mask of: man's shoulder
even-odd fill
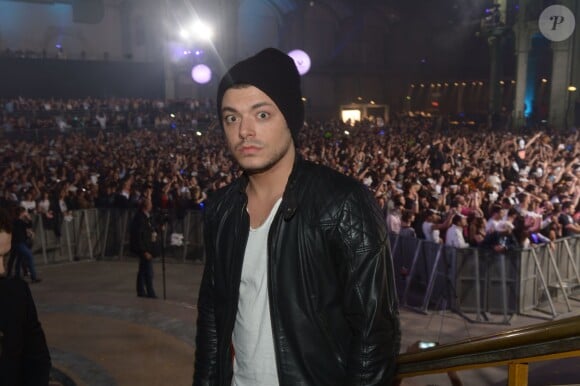
[[[243,183],[244,185],[243,177],[239,177],[233,181],[229,184],[216,190],[212,191],[208,193],[208,197],[204,203],[205,211],[206,215],[210,215],[214,214],[218,211],[225,205],[234,205],[234,199],[239,196],[243,189]]]
[[[301,178],[310,180],[312,182],[312,186],[319,191],[330,190],[335,193],[344,192],[350,192],[354,190],[363,190],[367,188],[359,181],[338,171],[327,166],[314,163],[310,161],[302,161],[301,170]]]
[[[28,285],[25,281],[19,278],[10,278],[2,277],[0,280],[0,304],[4,304],[6,300],[22,299],[26,294],[28,291],[29,293]]]

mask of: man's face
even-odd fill
[[[0,274],[3,274],[5,272],[4,265],[4,257],[8,255],[10,251],[11,247],[11,234],[8,233],[4,231],[0,231]]]
[[[283,161],[293,162],[294,149],[291,134],[283,114],[269,96],[254,86],[239,88],[230,88],[225,92],[222,102],[222,123],[230,150],[235,158],[242,168],[249,172],[260,172],[268,170]]]

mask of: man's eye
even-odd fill
[[[270,114],[266,112],[261,112],[259,113],[258,114],[258,118],[263,119],[269,118]]]
[[[227,123],[232,123],[236,121],[238,119],[233,115],[229,115],[224,117],[224,121]]]

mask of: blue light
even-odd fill
[[[379,135],[384,136],[385,135],[385,131],[383,130],[382,129],[379,133]]]

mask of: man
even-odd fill
[[[269,48],[235,65],[221,80],[216,101],[220,120],[231,153],[244,171],[241,177],[213,194],[207,203],[205,217],[206,264],[199,295],[194,385],[376,385],[390,385],[395,371],[395,359],[399,351],[400,333],[391,259],[387,248],[385,223],[375,199],[362,184],[328,168],[300,159],[295,148],[297,134],[303,124],[304,114],[299,75],[292,59],[278,50]]]
[[[452,224],[446,232],[445,245],[450,246],[457,248],[466,248],[470,246],[465,240],[463,234],[463,230],[467,223],[467,217],[459,213],[457,213],[452,220]]]
[[[575,223],[572,216],[574,208],[574,202],[568,201],[562,204],[562,211],[559,217],[559,221],[562,227],[563,231],[563,237],[573,236],[579,234],[580,234],[580,225]]]
[[[21,267],[25,266],[30,274],[31,283],[37,283],[41,281],[41,279],[37,277],[34,259],[32,252],[27,240],[32,238],[35,235],[31,228],[32,227],[31,222],[32,221],[28,212],[24,207],[15,208],[17,217],[13,224],[12,249],[12,256],[13,260],[9,262],[9,274],[11,274],[11,269],[14,265],[15,276],[20,276]]]
[[[489,211],[490,215],[490,216],[486,224],[486,229],[485,227],[486,234],[489,234],[496,231],[497,229],[498,224],[502,221],[504,209],[499,205],[492,205]]]
[[[425,240],[436,243],[442,243],[440,236],[441,230],[447,229],[451,224],[452,219],[456,210],[452,209],[446,217],[445,222],[441,222],[441,217],[438,211],[431,209],[426,209],[424,216],[424,220],[421,226]]]
[[[51,362],[43,330],[38,319],[35,305],[28,285],[19,278],[5,278],[4,258],[9,252],[11,248],[11,223],[9,217],[5,211],[0,208],[0,386],[35,386],[48,385]]]
[[[152,203],[150,199],[145,198],[141,203],[138,210],[131,223],[130,230],[130,245],[131,251],[139,257],[139,266],[136,284],[137,296],[140,297],[157,298],[153,285],[153,265],[152,261],[154,256],[154,245],[157,235],[151,223],[151,217]]]

